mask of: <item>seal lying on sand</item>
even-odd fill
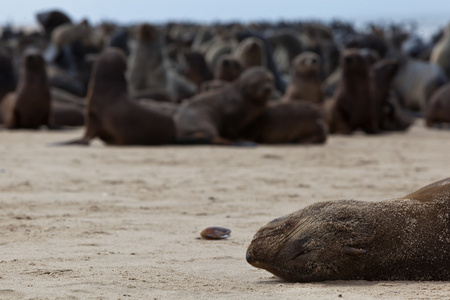
[[[108,144],[121,145],[150,145],[165,144],[173,142],[175,138],[175,126],[172,118],[159,112],[146,107],[131,99],[127,93],[127,83],[125,78],[126,64],[126,57],[122,51],[114,48],[110,48],[101,53],[97,60],[93,72],[86,101],[87,103],[86,128],[84,137],[82,139],[65,143],[60,143],[60,145],[69,144],[89,144],[90,140],[98,137]]]
[[[323,110],[313,103],[297,102],[275,102],[268,105],[260,115],[243,130],[242,136],[244,139],[259,143],[278,144],[285,143],[308,144],[320,144],[325,143],[327,136],[327,128],[326,119]]]
[[[330,201],[317,203],[286,216],[272,221],[258,231],[248,249],[246,259],[253,266],[264,269],[285,280],[303,282],[330,280],[450,280],[450,177],[427,186],[402,198],[377,202],[367,202],[351,200]]]
[[[252,67],[242,73],[238,80],[221,88],[203,93],[198,95],[181,105],[175,117],[178,133],[178,141],[184,143],[197,142],[203,140],[203,143],[221,144],[231,144],[230,140],[237,139],[241,130],[262,112],[274,88],[274,79],[271,73],[266,69],[262,67]]]
[[[448,83],[441,87],[434,93],[429,102],[427,108],[425,116],[426,120],[427,127],[432,127],[436,124],[445,123],[450,123],[450,83]]]

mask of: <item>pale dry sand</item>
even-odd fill
[[[34,298],[87,299],[307,299],[360,299],[439,299],[450,298],[450,282],[386,282],[344,281],[304,284],[283,282],[265,271],[252,268],[245,260],[246,249],[256,231],[271,220],[318,201],[350,198],[371,201],[400,197],[434,181],[450,176],[450,131],[428,130],[420,121],[408,132],[374,136],[359,134],[347,137],[333,135],[325,146],[263,146],[248,148],[197,146],[193,147],[109,147],[97,142],[89,147],[49,147],[49,143],[80,137],[82,130],[58,132],[0,131],[0,244],[1,250],[0,299]],[[204,228],[213,225],[228,227],[233,231],[228,240],[210,241],[199,239],[199,233]]]

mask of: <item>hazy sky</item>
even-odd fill
[[[224,1],[214,0],[108,0],[3,0],[4,4],[1,9],[0,16],[0,25],[10,21],[15,25],[28,25],[35,24],[35,13],[57,8],[63,10],[76,21],[84,17],[93,23],[97,23],[103,20],[116,21],[122,23],[132,23],[144,21],[151,22],[164,22],[168,20],[186,20],[210,22],[218,20],[222,21],[237,20],[241,21],[262,20],[273,20],[315,19],[328,20],[335,18],[353,21],[386,20],[396,20],[415,19],[421,22],[438,22],[444,24],[450,21],[450,0],[430,0],[426,1],[402,0],[296,0],[274,0],[270,1],[260,0],[228,0]]]

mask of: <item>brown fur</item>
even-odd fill
[[[371,91],[371,82],[369,72],[369,65],[366,59],[361,54],[359,49],[348,49],[343,52],[340,63],[342,70],[342,77],[331,102],[327,103],[327,108],[330,133],[349,134],[360,128],[367,133],[375,133],[379,131],[376,116],[376,108]]]
[[[266,66],[266,50],[264,45],[262,41],[258,38],[252,37],[248,37],[242,41],[234,51],[234,56],[239,59],[242,63],[245,69],[256,66]]]
[[[264,68],[260,67],[255,67],[249,69],[242,74],[238,80],[222,88],[201,94],[182,104],[175,118],[178,126],[178,140],[186,142],[203,139],[207,142],[219,144],[226,144],[232,140],[238,138],[241,130],[262,112],[274,88],[274,79],[271,73]]]
[[[450,123],[450,83],[447,84],[438,89],[432,96],[428,104],[425,117],[426,119],[426,123],[428,127],[432,127],[436,124],[445,123]]]
[[[200,52],[190,51],[183,54],[186,65],[185,76],[192,82],[197,86],[197,91],[200,91],[202,83],[213,79],[213,76],[206,62],[204,56]]]
[[[51,37],[51,41],[56,47],[60,49],[65,46],[69,45],[78,40],[85,42],[87,42],[89,38],[90,27],[87,21],[83,20],[78,24],[74,25],[70,23],[65,23],[56,27],[52,32]]]
[[[377,108],[377,116],[379,129],[388,131],[403,130],[408,128],[412,122],[397,103],[390,94],[393,80],[398,70],[399,65],[395,60],[389,59],[384,59],[374,64],[371,68],[372,90],[372,96]]]
[[[51,109],[51,101],[48,81],[46,73],[45,64],[43,57],[36,49],[28,49],[24,56],[19,80],[16,92],[7,94],[3,99],[1,105],[1,111],[4,122],[4,126],[9,129],[16,129],[21,128],[32,129],[36,129],[43,125],[50,125]]]
[[[207,81],[202,84],[200,89],[200,93],[207,92],[207,91],[216,90],[225,86],[231,85],[230,84],[230,83],[226,81],[222,80],[210,80],[212,81]]]
[[[214,80],[221,80],[231,82],[235,80],[239,77],[242,72],[244,68],[240,60],[230,55],[224,55],[219,58],[218,62],[214,71]]]
[[[327,126],[325,117],[323,111],[316,105],[303,102],[291,102],[283,103],[277,102],[267,106],[259,117],[245,128],[242,135],[244,139],[259,143],[276,144],[284,143],[313,144],[325,143],[327,136]]]
[[[0,106],[2,101],[2,100],[7,93],[13,92],[16,88],[16,81],[13,67],[11,58],[0,50]],[[2,115],[0,112],[0,123],[3,123]]]
[[[448,255],[450,239],[450,177],[427,186],[402,198],[375,202],[367,202],[351,200],[330,201],[317,203],[286,216],[272,221],[257,232],[247,251],[247,261],[255,267],[262,268],[285,280],[303,282],[334,280],[450,280],[450,256]]]
[[[66,143],[69,144],[89,144],[90,140],[98,137],[106,143],[116,145],[152,145],[165,144],[173,142],[175,138],[175,126],[171,118],[156,111],[146,108],[130,98],[127,92],[127,85],[125,77],[126,65],[126,58],[123,52],[117,49],[111,48],[106,50],[97,58],[89,86],[87,101],[86,127],[84,137],[80,140]]]
[[[291,69],[291,81],[282,100],[287,102],[292,101],[305,101],[319,104],[323,102],[323,94],[321,84],[320,72],[321,64],[321,59],[317,54],[310,52],[304,52],[298,55],[293,61]]]
[[[54,101],[53,100],[51,105],[52,109],[52,120],[54,125],[59,126],[83,126],[85,121],[84,108],[81,106],[73,103],[69,103]]]

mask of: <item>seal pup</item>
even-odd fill
[[[341,79],[332,100],[326,102],[327,117],[329,124],[330,133],[349,134],[360,128],[367,133],[377,133],[379,130],[376,115],[376,108],[371,91],[371,83],[369,69],[369,63],[364,57],[359,49],[345,49],[342,55],[340,63],[342,71]]]
[[[50,127],[51,109],[51,100],[44,59],[38,50],[30,48],[25,51],[21,68],[21,73],[18,82],[17,91],[6,94],[2,100],[1,105],[1,113],[5,128],[12,129],[17,129],[21,128],[28,129],[37,129],[42,125],[46,125]]]
[[[175,117],[178,135],[178,140],[185,143],[203,141],[204,143],[221,144],[231,144],[231,140],[237,139],[241,130],[262,112],[274,88],[274,79],[272,74],[266,69],[262,67],[253,67],[245,71],[241,75],[238,80],[221,88],[200,94],[185,102],[181,105]]]
[[[330,280],[450,280],[450,258],[449,254],[450,244],[450,178],[446,178],[418,190],[402,198],[375,202],[344,200],[321,202],[312,205],[288,215],[274,220],[261,228],[254,237],[246,253],[246,259],[253,266],[264,269],[285,280],[296,282],[308,282]]]
[[[321,104],[323,101],[323,96],[320,72],[321,68],[321,59],[316,53],[310,52],[304,52],[295,57],[292,63],[291,70],[291,80],[288,86],[285,94],[280,101],[288,102],[291,101],[305,101],[317,104]]]
[[[277,102],[269,104],[259,116],[245,128],[243,129],[242,138],[258,143],[271,144],[285,144],[289,143],[302,144],[320,144],[325,143],[327,136],[327,125],[325,116],[323,110],[314,104],[305,102]]]
[[[174,98],[169,81],[168,68],[167,64],[168,62],[163,49],[163,42],[157,29],[153,26],[149,24],[140,24],[136,30],[136,39],[131,42],[130,56],[128,58],[128,63],[129,67],[127,73],[131,95],[138,98],[144,96],[157,100],[162,99],[172,99]],[[163,97],[153,97],[156,95],[163,95]]]
[[[121,50],[113,48],[108,48],[102,52],[97,59],[89,85],[89,91],[86,99],[87,105],[85,134],[83,138],[78,140],[62,143],[58,145],[75,144],[88,145],[92,139],[98,137],[107,144],[118,145],[154,145],[167,144],[173,142],[175,138],[175,126],[173,120],[169,117],[142,105],[131,99],[128,95],[125,75],[127,62],[125,55]]]

